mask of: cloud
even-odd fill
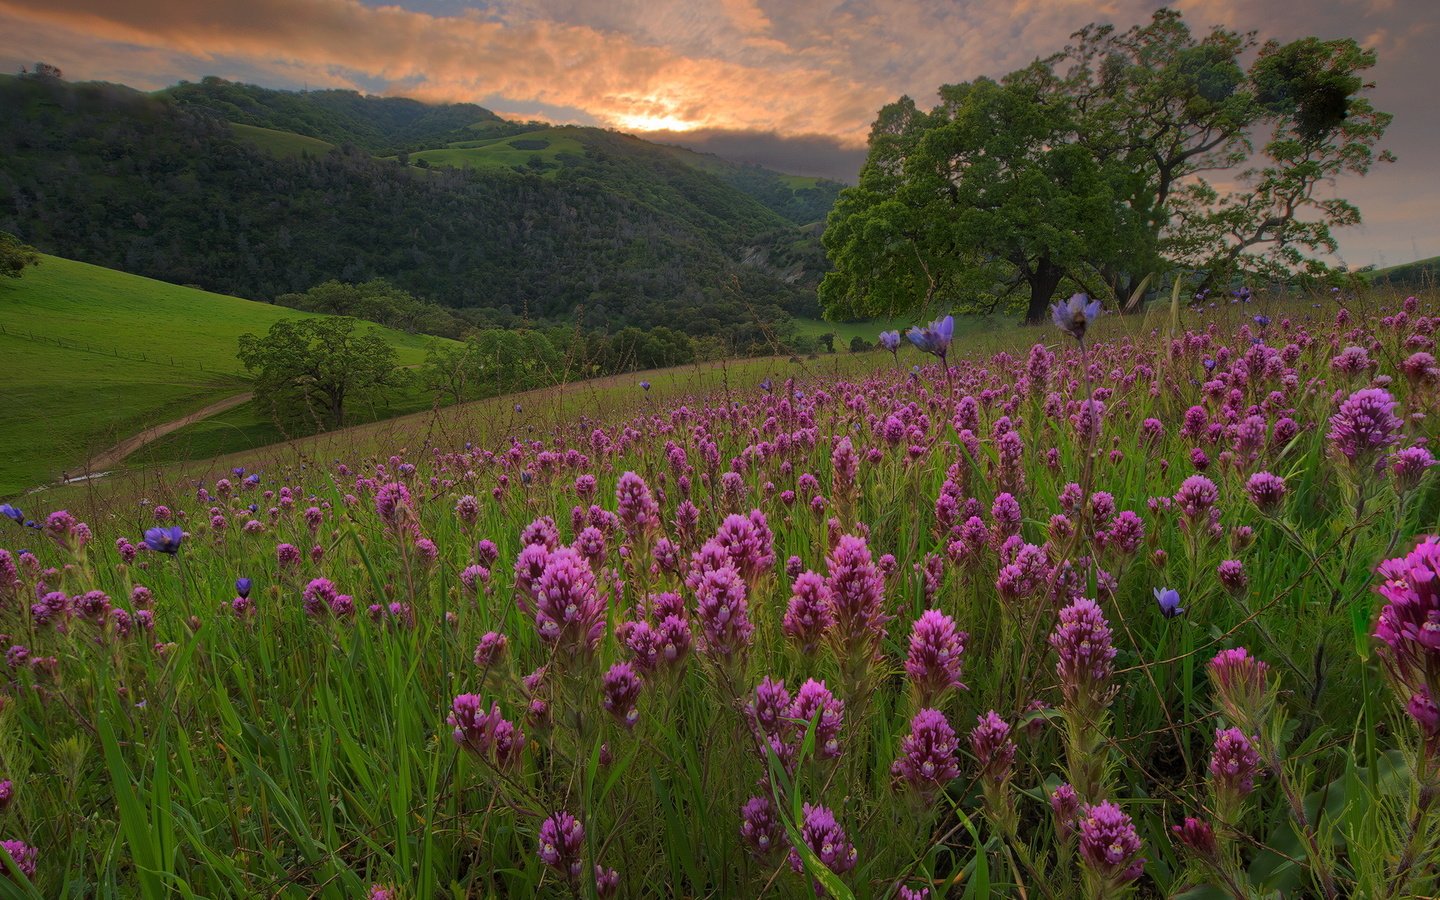
[[[1064,46],[1073,31],[1096,20],[1123,28],[1148,19],[1160,0],[652,0],[488,0],[480,10],[449,0],[0,0],[0,62],[53,61],[74,77],[116,80],[148,88],[209,73],[277,85],[347,86],[438,101],[470,100],[527,117],[589,122],[646,132],[685,145],[792,171],[853,179],[865,136],[878,108],[906,93],[924,107],[934,102],[936,86],[1005,73]],[[1352,258],[1374,253],[1395,235],[1377,236],[1382,226],[1440,234],[1440,199],[1406,208],[1406,224],[1388,220],[1382,207],[1440,178],[1440,127],[1428,94],[1433,65],[1427,51],[1440,29],[1440,4],[1422,0],[1310,0],[1299,15],[1294,4],[1245,0],[1174,0],[1198,33],[1218,23],[1270,38],[1354,36],[1381,52],[1374,102],[1397,115],[1387,141],[1402,161],[1342,187],[1376,225],[1341,236]]]

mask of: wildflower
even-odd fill
[[[1079,823],[1081,859],[1106,883],[1117,886],[1135,880],[1142,873],[1145,860],[1139,856],[1141,843],[1130,817],[1115,804],[1107,801],[1084,807]]]
[[[1217,575],[1223,586],[1235,596],[1243,596],[1248,586],[1248,577],[1240,560],[1223,560],[1217,567]]]
[[[1010,737],[1011,727],[992,710],[977,717],[977,725],[970,733],[969,738],[972,750],[981,767],[983,778],[990,784],[1001,784],[1010,778],[1017,747]]]
[[[177,554],[184,536],[183,529],[179,526],[160,526],[146,530],[144,537],[144,544],[153,551],[172,555]]]
[[[822,864],[836,874],[843,874],[854,868],[858,857],[857,852],[829,809],[818,805],[807,804],[803,804],[803,815],[800,829],[802,841],[819,859]],[[789,857],[790,863],[795,872],[804,872],[804,865],[797,851],[792,850]]]
[[[1248,737],[1238,728],[1217,729],[1209,767],[1212,787],[1216,795],[1218,805],[1225,810],[1234,810],[1241,800],[1252,792],[1255,779],[1260,772],[1260,757],[1254,746],[1255,739]]]
[[[446,721],[454,728],[452,736],[457,744],[482,758],[494,762],[499,768],[512,768],[519,762],[524,745],[524,734],[501,715],[498,705],[493,702],[488,713],[482,711],[482,699],[476,694],[463,694],[455,697],[452,703],[452,711]]]
[[[1440,538],[1426,537],[1406,556],[1382,562],[1377,571],[1383,580],[1377,591],[1386,602],[1380,613],[1374,634],[1382,643],[1380,654],[1393,679],[1411,692],[1425,691],[1433,698],[1440,681]]]
[[[1283,478],[1263,470],[1251,476],[1247,482],[1246,489],[1251,500],[1262,513],[1271,514],[1277,511],[1283,502],[1287,489]]]
[[[815,754],[818,759],[834,759],[840,757],[842,750],[839,737],[843,721],[844,702],[834,697],[823,681],[808,679],[794,696],[789,712],[789,716],[804,723],[807,730],[813,720]]]
[[[1218,489],[1210,479],[1202,475],[1193,475],[1186,478],[1174,496],[1174,503],[1180,507],[1186,518],[1196,522],[1206,515],[1219,499]]]
[[[1390,470],[1395,481],[1396,489],[1402,493],[1410,491],[1418,486],[1427,469],[1437,463],[1428,449],[1421,446],[1411,446],[1398,451],[1391,457]]]
[[[878,339],[879,346],[893,354],[897,352],[901,342],[901,337],[898,330],[883,331],[879,334]]]
[[[660,523],[659,509],[646,482],[634,472],[628,471],[620,476],[616,490],[617,504],[617,513],[627,533],[633,539],[657,528]]]
[[[1161,613],[1163,617],[1168,619],[1177,617],[1185,612],[1185,608],[1180,606],[1181,600],[1179,592],[1171,588],[1160,589],[1156,588],[1153,592]]]
[[[752,854],[763,861],[781,847],[784,840],[784,832],[769,796],[751,796],[742,807],[740,832],[742,839]]]
[[[892,773],[901,779],[912,789],[924,796],[932,795],[959,776],[957,756],[958,741],[952,728],[943,714],[937,710],[926,708],[919,711],[911,720],[911,732],[901,742],[900,755],[892,765]]]
[[[935,320],[927,326],[911,328],[907,334],[910,341],[923,352],[938,356],[944,366],[954,331],[954,315],[948,315],[943,318]]]
[[[374,883],[371,887],[367,896],[367,900],[398,900],[398,895],[393,887]]]
[[[905,665],[906,672],[922,704],[936,703],[951,689],[966,689],[961,680],[964,646],[969,635],[956,629],[953,619],[939,610],[931,609],[922,613],[912,626],[908,654]]]
[[[606,711],[627,728],[632,728],[638,720],[637,702],[642,688],[642,681],[628,662],[616,662],[604,675],[602,681],[602,702]]]
[[[1057,834],[1062,841],[1068,841],[1078,827],[1081,807],[1081,802],[1075,789],[1069,783],[1062,783],[1049,795],[1049,801],[1055,820]]]
[[[13,799],[14,791],[14,786],[10,779],[0,780],[0,811],[7,809],[10,805]]]
[[[494,631],[490,631],[483,634],[475,649],[473,657],[474,664],[480,669],[491,669],[504,659],[508,646],[508,639],[502,634]]]
[[[830,593],[824,578],[816,573],[805,571],[796,575],[792,587],[792,592],[782,624],[784,634],[799,645],[804,654],[813,653],[817,645],[834,623]]]
[[[651,383],[647,380],[643,380],[639,382],[639,384],[643,391],[648,392],[651,387]]]
[[[0,842],[0,848],[6,853],[17,868],[28,878],[32,878],[36,875],[38,856],[38,850],[21,841],[11,840]]]
[[[542,572],[535,585],[536,604],[535,621],[542,641],[556,646],[572,655],[594,651],[604,633],[606,622],[604,601],[598,593],[594,574],[588,562],[574,549],[562,547],[549,554]]]
[[[0,504],[0,515],[10,519],[18,525],[24,525],[26,518],[22,511],[8,503]]]
[[[727,564],[717,569],[705,572],[696,590],[697,612],[702,628],[703,648],[707,654],[718,659],[729,659],[744,653],[751,645],[753,626],[749,619],[746,585],[733,565]]]
[[[1052,320],[1056,327],[1078,340],[1083,340],[1088,327],[1099,316],[1101,309],[1100,300],[1090,300],[1086,294],[1078,292],[1065,301],[1058,302],[1051,307]]]
[[[244,599],[248,598],[252,588],[252,580],[247,577],[241,577],[236,579],[235,584],[235,589],[238,597]]]
[[[1250,655],[1244,647],[1221,651],[1209,662],[1207,670],[1216,694],[1217,703],[1227,718],[1245,728],[1254,729],[1262,722],[1273,699],[1268,681],[1268,665]]]
[[[567,811],[559,811],[547,817],[541,825],[538,841],[538,855],[542,863],[560,873],[573,885],[577,883],[582,869],[582,853],[584,841],[584,829],[581,823]]]
[[[1080,598],[1060,611],[1058,625],[1048,640],[1059,656],[1056,669],[1067,704],[1077,711],[1093,711],[1108,705],[1110,698],[1109,683],[1116,651],[1112,645],[1112,633],[1099,607],[1092,600]]]
[[[1378,471],[1382,463],[1382,454],[1395,440],[1403,422],[1392,412],[1398,403],[1382,388],[1365,388],[1352,393],[1329,420],[1330,430],[1327,436],[1333,453],[1340,459],[1360,470],[1371,464]]]
[[[783,681],[766,676],[756,688],[752,700],[747,704],[746,711],[752,729],[758,738],[765,739],[772,735],[778,735],[786,732],[793,723],[788,721],[790,707],[792,699]]]
[[[1171,829],[1186,850],[1201,859],[1212,863],[1218,859],[1218,846],[1211,826],[1202,820],[1192,817],[1187,817],[1182,825],[1171,826]]]
[[[864,538],[846,535],[837,541],[827,560],[830,573],[825,583],[830,592],[835,621],[833,632],[845,651],[844,655],[853,662],[868,663],[886,634],[884,624],[888,617],[883,613],[884,581],[873,561],[870,550]]]

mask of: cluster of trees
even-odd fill
[[[818,314],[811,277],[745,261],[774,241],[776,258],[794,257],[802,268],[815,260],[796,253],[797,229],[752,197],[642,141],[598,131],[583,159],[544,176],[435,168],[427,172],[342,147],[321,157],[276,158],[241,139],[212,111],[113,85],[68,83],[55,78],[0,78],[0,227],[49,252],[160,279],[261,300],[304,291],[333,279],[356,284],[382,278],[403,291],[457,311],[455,315],[473,326],[566,325],[605,331],[670,324],[698,341],[729,341],[742,352],[758,352],[791,316]]]
[[[285,293],[275,298],[275,304],[303,311],[362,319],[412,334],[418,333],[457,338],[477,323],[466,319],[461,312],[422,300],[380,277],[360,284],[348,283],[332,279],[302,292]]]
[[[19,278],[27,266],[39,265],[40,257],[33,247],[23,243],[13,235],[0,231],[0,276]]]
[[[238,358],[253,376],[255,397],[287,434],[341,427],[346,424],[346,410],[356,404],[376,400],[385,389],[400,384],[403,371],[397,368],[395,350],[373,329],[361,329],[358,320],[348,317],[316,317],[278,320],[263,337],[248,333],[240,336]]]
[[[858,186],[841,193],[822,240],[835,267],[821,283],[820,301],[832,317],[896,312],[929,306],[986,311],[1018,307],[1030,322],[1044,319],[1047,305],[1062,288],[1128,301],[1141,295],[1154,272],[1193,276],[1201,289],[1243,273],[1266,280],[1328,274],[1316,255],[1336,251],[1332,229],[1360,221],[1355,205],[1316,191],[1343,174],[1361,175],[1391,156],[1376,149],[1392,117],[1374,108],[1364,76],[1377,57],[1350,39],[1267,42],[1221,27],[1198,39],[1175,10],[1161,9],[1148,23],[1123,31],[1094,24],[1075,34],[1071,47],[1007,76],[940,87],[940,104],[926,112],[907,96],[881,110],[871,132],[869,155]]]

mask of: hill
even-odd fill
[[[1440,280],[1440,255],[1407,263],[1370,271],[1365,273],[1365,278],[1373,284],[1413,290],[1430,289]]]
[[[6,361],[6,401],[0,414],[0,496],[9,495],[73,471],[94,453],[143,428],[175,418],[249,389],[235,354],[237,338],[244,332],[261,333],[279,319],[307,315],[293,310],[173,285],[48,255],[19,280],[0,279],[0,349]],[[428,339],[380,328],[397,350],[402,366],[420,362]]]
[[[536,171],[553,170],[562,165],[583,165],[587,149],[598,144],[613,153],[653,154],[657,149],[688,167],[706,173],[755,200],[795,225],[823,221],[843,186],[828,180],[782,174],[759,166],[736,163],[715,156],[590,127],[567,126],[552,128],[505,120],[474,104],[426,104],[404,98],[363,96],[353,91],[333,90],[295,92],[275,90],[208,77],[197,83],[182,83],[158,94],[188,109],[203,110],[238,125],[300,136],[332,146],[349,145],[381,157],[395,157],[405,152],[413,163],[489,170]],[[563,164],[558,154],[571,157]]]
[[[231,87],[211,82],[150,96],[118,85],[76,84],[35,76],[0,78],[0,228],[46,251],[159,279],[253,299],[269,299],[332,279],[358,282],[381,276],[420,297],[465,310],[477,325],[540,321],[609,329],[674,324],[696,337],[725,335],[742,325],[782,326],[792,316],[816,312],[813,285],[824,262],[812,237],[747,193],[657,145],[598,129],[582,129],[573,146],[558,142],[535,151],[510,143],[505,153],[553,155],[537,172],[492,165],[452,168],[376,158],[353,143],[355,109],[378,115],[372,146],[395,135],[453,133],[480,108],[421,115],[411,106],[366,98],[261,91],[265,104],[218,103]],[[345,129],[299,116],[321,100]],[[304,119],[310,135],[274,129]],[[445,144],[444,153],[483,149]],[[223,120],[220,110],[250,122]],[[471,142],[488,141],[467,127]]]

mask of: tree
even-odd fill
[[[438,395],[449,396],[458,404],[473,396],[477,396],[485,374],[480,349],[475,340],[471,339],[461,343],[447,343],[433,342],[427,347],[426,356],[420,368],[420,376],[424,385]]]
[[[1111,25],[1091,25],[1073,35],[1071,46],[1001,80],[940,87],[941,104],[927,114],[906,97],[881,110],[870,135],[870,152],[858,186],[841,193],[822,240],[835,268],[821,284],[821,301],[828,316],[916,311],[932,306],[988,311],[1007,302],[1015,287],[1029,286],[1026,320],[1039,321],[1054,294],[1064,286],[1127,300],[1148,275],[1169,269],[1200,273],[1205,286],[1243,271],[1271,278],[1327,272],[1317,255],[1336,251],[1332,229],[1360,222],[1360,212],[1347,200],[1316,195],[1320,186],[1394,158],[1376,148],[1391,120],[1364,96],[1374,86],[1361,76],[1377,59],[1351,39],[1266,42],[1246,68],[1243,58],[1258,45],[1254,36],[1218,27],[1197,40],[1175,10],[1162,9],[1147,23],[1119,33]]]
[[[1316,187],[1344,174],[1364,175],[1374,163],[1394,159],[1375,148],[1393,117],[1377,110],[1363,94],[1374,87],[1360,76],[1375,65],[1376,55],[1349,39],[1323,41],[1310,36],[1287,44],[1266,42],[1246,70],[1241,58],[1256,47],[1255,36],[1218,27],[1196,40],[1177,11],[1162,8],[1147,23],[1119,33],[1110,25],[1091,25],[1073,35],[1074,43],[1046,62],[1055,76],[1049,88],[1077,111],[1077,140],[1101,160],[1116,162],[1135,174],[1123,202],[1146,224],[1124,265],[1107,267],[1106,279],[1123,299],[1146,272],[1172,264],[1201,271],[1207,285],[1240,269],[1279,279],[1297,271],[1324,271],[1312,255],[1336,250],[1331,229],[1360,222],[1359,210],[1345,200],[1316,197]],[[1206,174],[1216,173],[1236,187],[1223,192],[1211,184]],[[1269,136],[1257,152],[1254,138]]]
[[[254,373],[255,394],[270,406],[273,417],[280,423],[308,420],[320,428],[344,426],[347,404],[373,397],[399,379],[395,351],[375,330],[357,331],[358,320],[348,317],[320,317],[301,319],[283,319],[273,324],[264,338],[248,333],[240,336],[238,358],[248,371]]]
[[[820,300],[829,317],[889,314],[939,305],[988,311],[1010,301],[1015,287],[1029,286],[1026,321],[1039,321],[1064,277],[1083,284],[1093,267],[1117,259],[1134,224],[1116,197],[1125,172],[1105,166],[1083,147],[1069,140],[1076,126],[1071,109],[1049,89],[1051,78],[1043,66],[1035,65],[997,82],[988,79],[940,87],[941,104],[927,114],[906,97],[882,110],[871,134],[870,152],[857,187],[843,192],[821,238],[835,266],[820,285]]]
[[[27,266],[34,266],[40,264],[40,256],[34,248],[21,242],[17,237],[5,232],[0,232],[0,275],[19,279]]]

